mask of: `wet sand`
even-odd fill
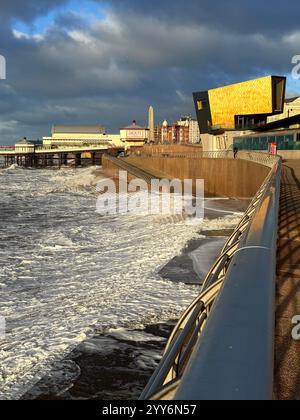
[[[106,334],[96,335],[91,339],[86,341],[79,346],[65,359],[54,367],[49,375],[45,377],[21,399],[26,400],[134,400],[138,399],[159,362],[169,337],[176,323],[173,321],[168,323],[148,326],[143,330],[124,331],[116,330]]]

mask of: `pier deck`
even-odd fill
[[[0,156],[4,161],[5,168],[15,164],[24,167],[33,167],[38,168],[43,167],[68,165],[68,160],[71,160],[75,162],[75,166],[81,166],[82,161],[88,162],[93,165],[101,165],[104,153],[113,156],[117,156],[124,151],[124,147],[117,147],[100,145],[98,146],[92,146],[74,147],[54,149],[47,149],[43,147],[38,147],[33,150],[35,151],[4,150],[0,150]]]
[[[293,317],[300,314],[300,161],[293,160],[285,162],[283,172],[279,222],[278,254],[277,277],[276,325],[275,354],[275,398],[281,400],[300,400],[300,341],[296,341],[292,339],[292,321]]]

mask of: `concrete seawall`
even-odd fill
[[[154,175],[158,172],[165,174],[166,178],[172,179],[176,178],[181,180],[188,179],[205,179],[205,196],[220,197],[248,198],[254,196],[264,181],[270,170],[269,168],[260,164],[240,159],[224,159],[176,157],[130,157],[123,160]],[[111,177],[117,178],[120,168],[116,164],[103,157],[103,168],[106,174]],[[128,175],[129,181],[137,177]]]

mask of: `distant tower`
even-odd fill
[[[149,140],[150,142],[154,142],[155,141],[154,124],[154,110],[152,106],[149,107],[149,112],[148,127],[150,131]]]

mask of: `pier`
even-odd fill
[[[16,164],[21,167],[44,168],[57,166],[55,167],[67,166],[71,163],[73,166],[78,167],[82,165],[101,165],[103,156],[105,154],[116,157],[121,153],[124,152],[124,148],[111,147],[106,145],[102,146],[88,147],[50,149],[39,147],[33,147],[32,150],[20,149],[16,149],[14,150],[10,148],[4,149],[0,149],[0,158],[3,158],[5,167],[9,167],[14,164]]]

